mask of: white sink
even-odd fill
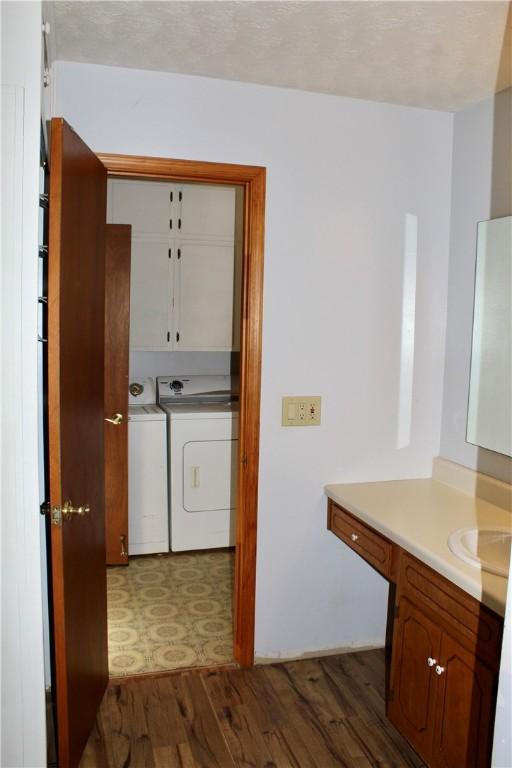
[[[475,528],[463,528],[453,531],[448,538],[448,546],[455,555],[467,563],[488,572],[501,576],[508,576],[511,552],[512,530],[504,527]]]

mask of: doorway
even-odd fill
[[[243,189],[235,186],[118,178],[107,180],[107,221],[105,335],[105,404],[110,415],[105,426],[107,581],[109,672],[111,678],[162,672],[189,667],[233,664],[232,620],[238,463],[238,418],[241,272],[243,221]]]
[[[257,167],[127,156],[98,154],[99,158],[106,168],[110,179],[129,179],[209,184],[239,187],[243,193],[243,234],[241,240],[241,261],[242,271],[239,370],[240,378],[239,413],[239,438],[237,462],[238,477],[236,534],[234,566],[233,613],[233,660],[243,666],[252,665],[254,656],[254,628],[257,488],[258,474],[259,414],[261,347],[261,328],[264,222],[265,169]],[[230,569],[230,552],[211,553],[226,560],[213,565],[227,575]]]

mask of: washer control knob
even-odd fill
[[[170,384],[170,388],[176,393],[180,393],[182,391],[183,387],[183,383],[179,380],[174,379]]]
[[[130,384],[129,389],[131,395],[135,397],[136,397],[142,394],[144,390],[144,386],[138,382],[134,382]]]

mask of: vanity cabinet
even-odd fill
[[[397,590],[397,613],[394,630],[388,717],[433,768],[484,768],[489,765],[501,642],[501,620],[476,600],[409,554],[401,551]]]
[[[503,624],[501,617],[402,548],[329,499],[328,506],[328,528],[390,581],[395,602],[389,616],[388,636],[392,636],[387,704],[387,716],[411,744],[426,763],[433,768],[488,768],[490,762]]]
[[[237,348],[237,324],[234,319],[237,308],[235,301],[238,272],[235,256],[240,257],[241,249],[235,241],[235,214],[236,192],[235,187],[194,184],[184,184],[113,179],[108,184],[108,221],[114,223],[128,223],[132,225],[132,244],[130,348],[134,350],[159,351],[230,351]]]
[[[392,685],[388,711],[389,718],[429,765],[441,768],[484,768],[489,765],[495,693],[497,675],[482,662],[426,616],[419,607],[412,605],[405,597],[399,602],[399,615],[396,624],[392,661]]]

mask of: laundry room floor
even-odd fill
[[[227,549],[131,557],[128,566],[107,567],[109,677],[117,677],[170,670],[185,667],[224,664],[233,662],[232,643],[232,606],[234,579],[234,551]]]

